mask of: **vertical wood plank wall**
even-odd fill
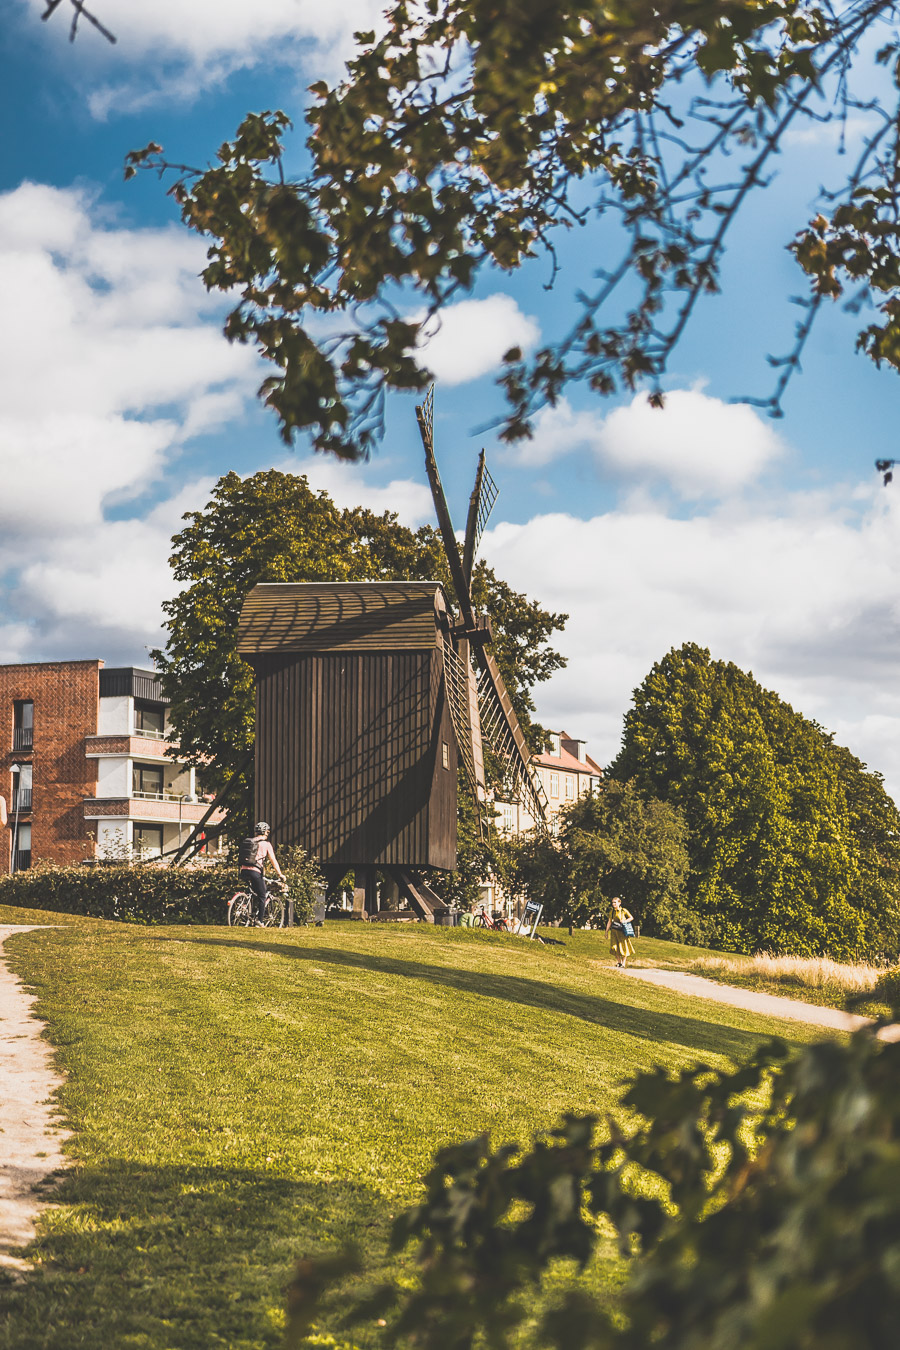
[[[445,696],[440,652],[434,648],[429,651],[361,652],[314,654],[255,655],[251,659],[257,673],[256,808],[258,817],[270,821],[277,844],[300,844],[324,864],[454,867],[456,852],[456,749]],[[443,768],[443,743],[448,744],[449,768]]]

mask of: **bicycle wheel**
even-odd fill
[[[264,921],[265,926],[281,928],[285,927],[286,913],[286,905],[283,897],[270,894]]]
[[[251,895],[245,892],[238,892],[233,895],[228,903],[227,920],[229,926],[250,926],[253,922],[253,907]]]

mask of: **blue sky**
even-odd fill
[[[66,7],[41,24],[42,0],[12,0],[0,21],[4,146],[0,169],[0,261],[7,318],[0,339],[0,577],[0,662],[99,656],[111,663],[144,663],[160,636],[160,604],[172,591],[167,545],[182,512],[202,506],[217,475],[274,466],[304,473],[342,502],[395,510],[411,525],[431,519],[411,398],[391,401],[385,443],[369,464],[347,467],[284,447],[253,393],[264,372],[248,350],[229,347],[220,334],[222,308],[198,283],[204,247],[180,226],[171,201],[155,178],[121,179],[124,153],[155,138],[179,161],[203,164],[249,109],[284,107],[301,124],[306,82],[338,73],[354,28],[367,25],[379,8],[368,0],[270,0],[264,7],[237,0],[94,1],[95,10],[120,39],[113,49],[87,26],[70,46]],[[547,341],[564,329],[576,278],[569,267],[548,295],[543,262],[517,277],[484,275],[471,299],[449,312],[426,357],[437,376],[438,452],[455,519],[462,525],[477,450],[483,443],[501,494],[481,550],[507,582],[571,616],[561,644],[570,665],[536,693],[543,721],[585,738],[601,763],[614,756],[631,690],[670,646],[694,640],[749,670],[884,774],[900,795],[900,624],[898,620],[899,496],[880,487],[872,461],[896,453],[897,378],[853,354],[856,319],[835,306],[823,314],[777,423],[730,399],[771,390],[766,354],[788,351],[797,312],[785,299],[803,287],[784,245],[808,216],[819,185],[836,183],[842,170],[830,128],[803,128],[792,138],[771,188],[756,198],[736,231],[720,296],[705,304],[674,358],[663,414],[628,396],[603,405],[578,392],[538,419],[535,440],[510,449],[475,431],[503,409],[494,381],[500,355],[511,343]],[[568,263],[605,259],[609,234],[597,225],[565,244]]]

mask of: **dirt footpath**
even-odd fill
[[[8,968],[1,949],[7,937],[35,926],[0,925],[0,1268],[29,1269],[30,1264],[12,1255],[14,1250],[27,1244],[35,1235],[35,1218],[48,1202],[50,1175],[66,1164],[61,1145],[68,1136],[56,1123],[56,1112],[50,1097],[63,1081],[52,1065],[52,1049],[40,1036],[43,1024],[31,1015],[34,1000]]]
[[[852,1032],[870,1023],[872,1019],[832,1008],[808,1004],[803,1001],[724,984],[691,973],[654,968],[628,967],[618,973],[624,976],[643,980],[669,989],[768,1016],[798,1021],[838,1031]],[[900,1039],[900,1024],[880,1029],[879,1038],[892,1041]]]

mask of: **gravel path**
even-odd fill
[[[66,1165],[62,1145],[68,1135],[59,1128],[51,1096],[63,1081],[52,1065],[52,1049],[40,1036],[43,1024],[32,1015],[33,999],[2,958],[2,944],[11,935],[40,925],[0,925],[0,1268],[17,1270],[30,1269],[30,1263],[14,1257],[13,1251],[29,1243],[35,1235],[35,1218],[47,1203],[49,1175]]]
[[[628,967],[618,973],[626,977],[635,978],[682,993],[702,998],[768,1016],[798,1021],[838,1031],[851,1032],[870,1023],[872,1019],[832,1008],[808,1004],[802,1001],[724,984],[691,973],[654,968]],[[900,1040],[900,1024],[881,1029],[879,1036],[885,1040]]]

